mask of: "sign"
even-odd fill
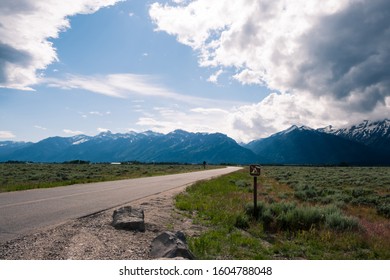
[[[254,183],[253,184],[254,191],[253,192],[254,206],[253,211],[253,215],[255,218],[256,219],[258,218],[257,201],[257,177],[260,176],[261,170],[261,166],[259,165],[250,165],[250,172],[249,172],[251,176],[253,176]]]
[[[259,165],[250,165],[250,175],[253,176],[260,176],[261,170],[261,166]]]

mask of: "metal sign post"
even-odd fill
[[[253,214],[256,220],[258,218],[257,203],[257,177],[260,176],[261,170],[261,166],[259,165],[250,165],[250,175],[253,176],[254,180],[253,186],[254,188],[254,193],[253,191],[254,197],[254,207]]]

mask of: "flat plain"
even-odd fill
[[[386,259],[390,259],[390,167],[331,167],[265,166],[259,178],[258,191],[258,204],[257,219],[253,207],[253,181],[248,168],[211,181],[201,182],[190,187],[176,198],[176,207],[187,212],[194,222],[209,228],[199,236],[190,238],[189,243],[196,256],[202,259]]]
[[[249,175],[249,167],[218,178],[194,184],[175,198],[175,207],[196,225],[205,230],[194,236],[189,236],[188,241],[191,249],[198,259],[375,259],[390,260],[390,167],[325,167],[303,166],[263,166],[258,181],[258,210],[256,219],[253,208],[253,177]],[[177,165],[173,164],[157,165],[130,164],[126,165],[94,164],[0,164],[0,192],[24,189],[54,187],[59,185],[134,178],[203,170],[203,165]]]
[[[36,163],[32,164],[20,163],[4,163],[0,165],[0,192],[23,190],[41,188],[47,188],[59,186],[70,185],[81,183],[86,183],[127,179],[174,174],[203,170],[203,165],[156,164],[63,164],[42,164]],[[209,165],[206,169],[218,168],[218,166]]]

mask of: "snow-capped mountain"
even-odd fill
[[[258,155],[258,159],[260,163],[281,164],[338,164],[342,163],[355,164],[383,164],[383,160],[378,152],[360,143],[334,135],[330,134],[304,126],[299,127],[293,126],[288,129],[270,136],[270,137],[250,142],[245,147],[250,149]]]
[[[386,138],[390,138],[390,120],[386,119],[381,121],[374,121],[374,122],[366,120],[361,123],[344,128],[339,129],[335,129],[331,127],[327,131],[332,134],[342,136],[346,138],[353,139],[357,141],[364,142],[368,141],[369,143],[373,138],[379,138],[381,137]]]
[[[79,135],[71,137],[51,137],[43,140],[37,143],[32,143],[27,146],[21,145],[19,149],[15,149],[6,153],[0,153],[0,161],[13,161],[58,162],[77,160],[97,162],[128,161],[155,162],[165,162],[198,163],[205,161],[209,163],[250,163],[256,161],[256,155],[251,151],[244,148],[239,145],[232,139],[223,134],[217,133],[210,134],[206,133],[192,133],[181,130],[177,130],[165,135],[150,131],[139,133],[133,132],[121,134],[122,133],[103,132],[98,135],[94,136]],[[5,142],[0,142],[0,144],[5,146]]]
[[[271,137],[274,137],[280,135],[278,136],[282,135],[286,135],[296,130],[301,131],[311,131],[315,130],[311,128],[306,126],[301,126],[299,127],[295,125],[292,125],[291,127],[287,129],[272,135]]]
[[[0,143],[0,158],[8,157],[9,156],[16,151],[27,147],[33,144],[32,142],[23,142],[7,141],[3,141],[1,142]]]
[[[342,137],[346,139],[352,140],[377,149],[383,149],[390,152],[390,120],[386,119],[381,121],[370,121],[366,120],[361,123],[346,128],[336,129],[330,127],[323,129],[324,132]]]
[[[156,133],[152,131],[122,133],[103,132],[95,136],[78,135],[71,137],[51,137],[36,143],[12,142],[8,141],[0,142],[0,162],[10,161],[60,162],[76,160],[82,160],[94,162],[128,161],[198,163],[205,161],[212,163],[236,163],[240,164],[257,163],[288,164],[338,164],[343,163],[365,165],[390,164],[390,120],[372,122],[366,121],[348,128],[336,129],[331,126],[316,130],[306,126],[294,126],[263,139],[256,140],[246,144],[239,145],[236,141],[221,133],[191,133],[180,129],[167,134]]]

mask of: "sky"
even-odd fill
[[[241,143],[265,137],[294,125],[304,125],[316,128],[328,126],[343,127],[366,120],[390,118],[390,2],[386,0],[239,0],[231,1],[209,0],[85,0],[69,1],[47,0],[1,0],[0,5],[0,141],[38,141],[51,136],[95,135],[109,130],[114,133],[139,132],[150,130],[166,134],[178,128],[193,132],[224,133]]]

